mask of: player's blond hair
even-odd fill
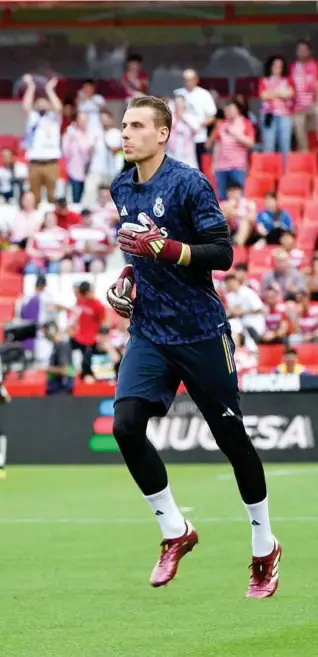
[[[129,102],[128,109],[134,108],[138,108],[149,107],[154,110],[154,120],[156,127],[167,127],[169,132],[168,139],[171,133],[172,123],[172,114],[170,109],[167,103],[163,99],[153,96],[142,96],[140,97],[135,97]]]

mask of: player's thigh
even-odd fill
[[[140,336],[132,335],[127,345],[124,356],[120,365],[115,400],[115,404],[121,400],[129,398],[137,398],[147,400],[158,406],[158,414],[165,414],[169,408],[174,398],[181,379],[177,368],[165,354],[161,348],[153,343],[149,340]]]
[[[222,414],[226,412],[241,417],[237,375],[234,358],[234,345],[230,335],[226,333],[215,338],[186,346],[180,360],[182,372],[182,379],[186,386],[189,393],[203,414],[214,412],[217,408]]]

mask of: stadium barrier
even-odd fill
[[[51,398],[16,398],[10,405],[1,408],[1,424],[8,438],[8,464],[68,464],[73,463],[108,464],[121,463],[121,458],[113,434],[113,398],[88,397],[84,398],[59,395]],[[246,428],[264,460],[270,462],[301,462],[318,461],[318,415],[317,392],[254,393],[243,393],[242,402]],[[201,463],[224,462],[224,457],[220,452],[204,420],[187,394],[180,394],[166,418],[154,419],[149,423],[148,435],[168,463]]]

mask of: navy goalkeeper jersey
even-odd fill
[[[191,265],[187,267],[160,260],[155,260],[131,256],[136,282],[136,297],[130,331],[144,335],[152,341],[161,344],[184,344],[212,338],[222,333],[229,328],[223,306],[214,288],[210,270]],[[225,220],[210,183],[201,172],[166,156],[161,166],[150,180],[142,184],[136,183],[136,169],[134,168],[119,175],[111,184],[111,194],[119,213],[121,222],[138,223],[138,214],[144,212],[150,216],[161,230],[162,236],[190,244],[201,244],[200,233],[216,226],[224,226]]]

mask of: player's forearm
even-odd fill
[[[214,227],[200,235],[202,242],[202,244],[190,245],[190,260],[191,264],[213,270],[217,270],[228,271],[232,265],[233,259],[233,251],[231,239],[227,224]]]

